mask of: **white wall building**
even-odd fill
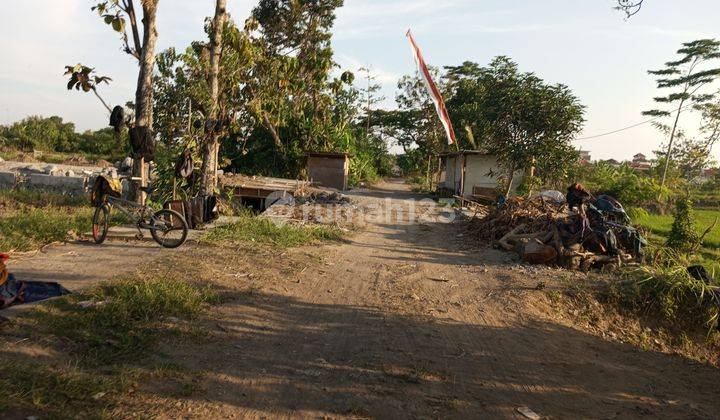
[[[498,196],[498,187],[506,188],[508,173],[499,163],[495,155],[475,150],[470,150],[443,154],[441,158],[442,170],[439,186],[456,195],[468,198],[478,197],[494,199]],[[514,192],[524,179],[524,170],[515,171],[512,190]]]

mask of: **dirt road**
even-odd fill
[[[163,349],[173,361],[192,371],[201,392],[188,399],[177,399],[160,384],[149,384],[145,390],[161,408],[144,413],[171,418],[181,415],[204,417],[338,417],[425,418],[429,417],[524,418],[521,406],[547,418],[717,418],[720,411],[720,372],[715,368],[694,363],[680,357],[652,352],[592,335],[557,321],[549,311],[546,293],[535,288],[542,281],[551,289],[572,274],[555,269],[522,267],[498,251],[466,249],[457,224],[377,220],[345,244],[328,246],[318,250],[298,250],[295,256],[310,252],[316,262],[272,274],[268,267],[255,291],[218,308],[220,332],[201,346],[191,343],[166,343]],[[391,183],[374,190],[354,194],[365,203],[410,207],[415,196],[402,184]],[[248,268],[262,274],[264,267],[249,262]]]

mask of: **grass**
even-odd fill
[[[662,246],[666,241],[671,229],[673,221],[673,215],[665,215],[651,214],[643,210],[633,209],[630,212],[633,223],[647,231],[648,239],[657,246]],[[704,264],[708,269],[720,275],[720,222],[705,238],[694,263]],[[692,212],[695,219],[698,232],[701,233],[713,224],[716,218],[720,219],[720,210],[701,209],[697,209]]]
[[[38,249],[50,243],[66,241],[70,237],[90,231],[94,209],[90,205],[88,198],[83,195],[77,196],[29,190],[1,190],[0,195],[0,250],[5,252],[14,251],[24,252]],[[123,221],[122,216],[115,211],[112,215],[111,223],[118,223]]]
[[[70,412],[79,417],[83,417],[89,412],[101,413],[105,405],[112,401],[113,395],[122,389],[119,381],[109,379],[99,375],[89,373],[75,367],[53,368],[32,363],[5,360],[0,362],[0,387],[3,391],[3,400],[0,404],[0,415],[9,408],[7,404],[15,406],[31,406],[33,411],[39,411],[49,418],[65,418]]]
[[[183,281],[165,278],[142,280],[124,280],[103,285],[89,292],[73,295],[54,301],[32,313],[37,322],[38,328],[45,329],[56,336],[65,338],[74,345],[73,353],[86,365],[100,365],[141,358],[149,351],[154,341],[158,336],[158,322],[168,317],[191,319],[198,317],[210,304],[220,301],[218,295],[208,288],[199,288]],[[93,302],[97,304],[85,308],[81,307],[77,302]]]
[[[201,241],[206,243],[218,245],[229,242],[234,243],[257,244],[269,246],[282,249],[311,244],[320,241],[334,241],[339,240],[343,237],[343,233],[338,227],[320,226],[298,226],[289,224],[277,225],[270,220],[253,216],[249,214],[243,214],[238,221],[232,224],[216,228],[206,233]]]
[[[664,215],[650,214],[646,212],[637,212],[633,220],[635,224],[642,227],[659,236],[666,237],[670,232],[673,221],[673,215]],[[698,229],[701,232],[713,224],[716,218],[720,219],[720,210],[696,209],[693,213]],[[708,248],[720,249],[720,223],[715,229],[708,234],[705,239],[703,245]]]
[[[0,418],[5,411],[12,414],[14,410],[40,415],[44,418],[103,418],[119,408],[120,400],[141,380],[161,376],[167,380],[180,380],[181,391],[188,395],[194,392],[192,380],[177,366],[170,366],[151,357],[156,355],[153,345],[162,335],[178,333],[177,320],[195,320],[207,311],[210,304],[219,303],[219,296],[211,289],[168,278],[122,280],[105,284],[87,292],[68,296],[49,302],[21,316],[12,328],[21,331],[32,331],[33,340],[59,345],[57,352],[71,356],[71,362],[52,364],[38,360],[0,360],[0,387],[3,391],[3,397],[0,401]],[[88,307],[84,307],[78,302],[94,302]]]

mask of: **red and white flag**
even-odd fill
[[[410,30],[408,30],[406,34],[411,44],[413,55],[423,80],[433,101],[439,117],[445,129],[448,139],[449,144],[456,144],[456,136],[443,99],[438,88],[433,80],[424,60],[421,52]]]

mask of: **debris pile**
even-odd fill
[[[263,216],[281,223],[333,225],[343,227],[349,227],[356,226],[362,223],[362,209],[356,205],[346,196],[340,193],[306,187],[298,189],[290,199],[280,199],[263,213]]]
[[[619,266],[640,262],[643,248],[647,243],[633,226],[619,201],[607,195],[592,196],[581,184],[573,184],[568,190],[567,198],[559,191],[545,191],[529,199],[513,198],[495,208],[484,218],[473,220],[470,225],[471,233],[483,242],[496,244],[503,249],[516,252],[526,261],[532,264],[558,265],[570,269],[588,270],[609,265]]]

